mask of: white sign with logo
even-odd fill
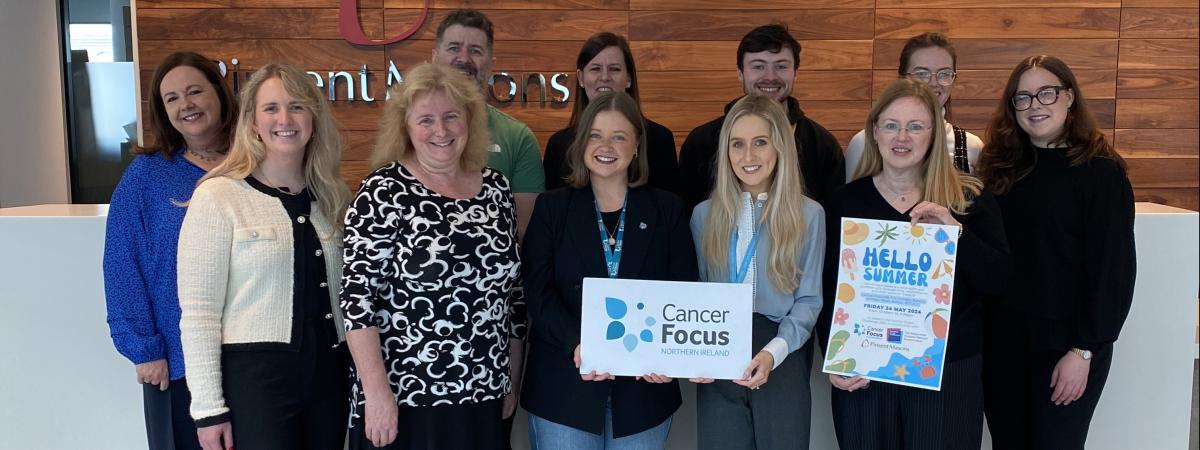
[[[583,285],[581,337],[581,375],[593,371],[623,376],[638,376],[652,373],[678,378],[740,379],[752,356],[752,287],[746,284],[657,281],[597,278],[585,278]]]

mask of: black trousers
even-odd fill
[[[977,355],[964,359],[946,363],[943,368],[942,391],[935,391],[874,381],[867,388],[849,392],[832,387],[831,398],[836,435],[841,450],[977,450],[981,447],[983,418],[983,399],[981,374],[982,356]]]
[[[1025,343],[1026,339],[1014,339],[1012,330],[1026,330],[1026,319],[1022,314],[1008,311],[992,311],[985,326],[984,353],[985,357],[984,374],[985,410],[994,450],[1083,450],[1092,417],[1101,395],[1112,363],[1112,344],[1107,344],[1096,350],[1091,361],[1085,393],[1076,401],[1064,406],[1057,406],[1050,400],[1054,389],[1049,387],[1054,368],[1068,350],[1035,348]]]
[[[222,368],[225,399],[230,409],[234,446],[239,450],[286,450],[305,449],[318,450],[343,449],[349,408],[349,356],[345,343],[335,348],[319,344],[310,327],[306,327],[300,352],[274,351],[225,351],[222,355]]]
[[[383,447],[375,447],[365,435],[365,429],[360,419],[350,431],[349,450],[447,450],[451,449],[500,450],[506,447],[505,435],[502,424],[501,414],[503,401],[498,399],[473,404],[424,407],[398,407],[397,436],[392,443]]]
[[[158,385],[143,385],[143,400],[149,450],[200,450],[196,429],[189,412],[190,402],[190,395],[185,378],[170,381],[167,391],[160,391]]]

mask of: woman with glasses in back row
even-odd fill
[[[926,84],[936,95],[945,119],[946,147],[956,168],[965,173],[973,173],[984,143],[975,135],[951,124],[951,91],[957,75],[956,68],[957,58],[955,49],[948,37],[941,33],[927,32],[909,39],[901,51],[898,72],[901,78],[907,77]],[[846,180],[854,179],[862,156],[868,130],[863,130],[856,134],[848,144],[846,152]]]
[[[1002,102],[988,127],[988,142],[980,162],[980,173],[988,188],[996,193],[1015,264],[1014,280],[985,314],[985,381],[986,411],[994,449],[1081,449],[1112,362],[1112,348],[1131,306],[1136,266],[1133,230],[1134,199],[1124,162],[1097,126],[1073,73],[1062,60],[1042,55],[1021,60],[1008,79]]]

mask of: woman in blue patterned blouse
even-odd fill
[[[126,170],[112,196],[107,223],[103,264],[109,327],[116,349],[135,365],[136,381],[142,384],[149,449],[199,449],[195,428],[188,414],[190,399],[186,384],[179,330],[180,309],[176,288],[176,254],[179,231],[187,208],[178,206],[190,198],[199,178],[225,158],[238,105],[217,66],[206,57],[192,52],[175,52],[164,59],[155,70],[150,86],[149,145],[136,147],[137,156]]]

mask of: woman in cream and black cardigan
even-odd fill
[[[342,448],[347,410],[349,359],[337,299],[341,268],[339,223],[350,193],[338,174],[342,145],[328,106],[307,75],[294,67],[272,64],[261,68],[243,88],[234,145],[223,163],[201,179],[190,202],[179,240],[178,263],[182,345],[191,383],[191,415],[196,422],[202,447],[206,450],[302,449]]]

